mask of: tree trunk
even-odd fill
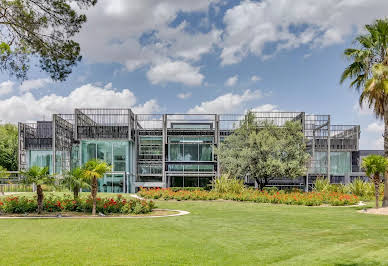
[[[38,214],[42,214],[41,213],[43,209],[43,191],[41,185],[37,185],[37,200],[38,210]]]
[[[385,130],[384,131],[384,154],[387,159],[388,157],[388,104],[387,104],[383,107],[385,108],[384,117]],[[382,207],[388,207],[388,170],[384,175],[384,195],[382,205]]]
[[[75,186],[73,190],[74,200],[77,200],[79,195],[79,189],[76,185],[76,188]]]
[[[380,179],[378,174],[375,174],[374,178],[375,192],[375,201],[376,209],[379,208],[379,191]]]
[[[97,178],[93,178],[92,183],[92,192],[91,190],[93,203],[92,211],[92,215],[96,215],[96,203],[97,187]]]
[[[259,190],[263,190],[263,189],[268,183],[267,178],[263,178],[265,179],[263,180],[255,177],[255,179],[258,185]]]

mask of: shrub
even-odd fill
[[[36,200],[31,199],[24,197],[18,197],[10,196],[5,198],[3,202],[0,203],[2,206],[1,210],[6,213],[24,213],[33,212],[37,210],[37,205]]]
[[[321,192],[325,192],[329,191],[330,187],[330,180],[327,178],[318,177],[315,182],[314,187],[314,191]]]
[[[171,190],[175,192],[184,190],[185,191],[201,191],[206,190],[202,187],[170,187]]]
[[[148,199],[161,199],[168,200],[172,199],[179,200],[212,200],[219,199],[239,201],[248,201],[262,203],[287,204],[298,205],[315,206],[323,204],[328,204],[337,206],[342,205],[352,205],[358,203],[358,197],[354,195],[345,194],[337,192],[313,192],[303,193],[298,191],[287,193],[283,191],[274,191],[272,192],[249,189],[245,189],[242,193],[218,193],[214,191],[177,191],[175,192],[167,188],[168,189],[143,189],[139,191],[139,195]]]
[[[220,177],[222,178],[218,178],[212,181],[212,183],[213,191],[219,193],[242,193],[245,189],[244,183],[243,179],[231,178],[226,175],[224,175]]]
[[[135,199],[126,199],[119,195],[114,198],[97,198],[97,211],[105,214],[116,213],[134,214],[147,213],[151,212],[155,207],[154,202],[150,201]],[[92,201],[91,197],[81,197],[76,200],[72,199],[70,194],[66,194],[62,197],[49,194],[44,198],[43,207],[43,211],[48,212],[64,212],[68,211],[77,212],[91,212],[92,208]],[[35,199],[24,197],[17,197],[9,196],[0,202],[0,211],[7,213],[29,213],[37,211],[37,204]]]
[[[265,187],[264,186],[263,191],[265,191],[269,193],[274,193],[280,190],[276,187]]]

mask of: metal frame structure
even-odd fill
[[[39,121],[35,123],[19,123],[19,170],[26,169],[27,165],[26,150],[53,150],[53,169],[69,170],[72,165],[72,154],[76,153],[81,140],[110,140],[131,141],[134,146],[134,172],[136,176],[131,184],[137,187],[143,186],[164,187],[169,186],[170,178],[174,176],[189,176],[215,178],[220,177],[220,166],[216,156],[212,151],[212,161],[170,162],[168,157],[169,137],[185,137],[206,136],[212,138],[212,146],[217,147],[221,141],[239,127],[245,116],[244,114],[134,114],[131,109],[102,109],[90,108],[86,109],[75,109],[74,114],[54,114],[51,121]],[[330,115],[315,115],[302,112],[253,112],[257,122],[269,122],[281,127],[288,121],[300,121],[306,141],[307,148],[313,159],[316,152],[326,152],[325,173],[318,173],[314,172],[316,162],[312,159],[308,168],[307,181],[298,180],[287,183],[279,181],[274,181],[278,186],[299,185],[304,182],[309,183],[308,177],[324,176],[331,177],[330,168],[330,157],[331,151],[341,151],[356,152],[359,148],[358,144],[360,132],[360,126],[332,125]],[[213,165],[213,172],[170,172],[168,166],[172,164],[186,165],[191,164],[202,164]],[[140,171],[145,166],[155,169],[144,175]],[[147,149],[158,153],[148,156],[142,152]],[[142,141],[152,138],[156,141]],[[147,183],[146,176],[152,181]]]

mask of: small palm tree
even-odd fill
[[[47,167],[44,168],[36,166],[32,166],[29,170],[25,171],[22,171],[21,174],[24,178],[23,183],[30,185],[35,184],[37,187],[37,196],[38,214],[42,214],[41,213],[43,209],[43,201],[44,197],[43,192],[42,185],[53,185],[55,180],[53,176],[49,174],[49,171]]]
[[[375,204],[377,209],[379,206],[379,191],[380,181],[381,183],[380,175],[385,173],[387,171],[388,167],[388,159],[384,158],[383,156],[375,155],[370,155],[366,157],[365,157],[362,162],[362,166],[365,171],[367,175],[373,182],[375,186]]]
[[[75,168],[70,171],[66,172],[61,180],[61,184],[63,187],[70,188],[71,191],[73,191],[75,201],[77,199],[78,199],[79,192],[81,188],[83,188],[90,189],[91,187],[89,183],[85,179],[83,175],[83,169],[80,167],[76,167],[78,168]]]
[[[96,205],[97,185],[98,187],[97,179],[102,178],[105,174],[111,170],[111,167],[105,162],[98,160],[91,160],[84,164],[82,168],[83,173],[83,177],[87,180],[89,180],[91,184],[91,194],[93,202],[92,212],[92,216],[96,214]]]

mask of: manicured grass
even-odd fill
[[[199,265],[226,265],[295,264],[303,265],[320,264],[341,264],[345,265],[366,264],[375,265],[388,263],[388,216],[368,215],[357,212],[355,207],[314,207],[275,205],[227,201],[195,202],[157,201],[157,207],[164,208],[186,210],[192,214],[177,217],[134,219],[54,219],[0,220],[0,265],[17,264],[76,265],[80,264],[147,265],[153,264],[168,265],[194,264]]]

